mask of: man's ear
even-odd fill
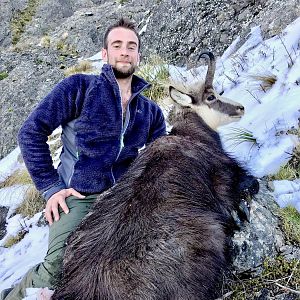
[[[108,59],[107,54],[107,49],[103,48],[101,49],[102,59],[104,62],[107,62]]]

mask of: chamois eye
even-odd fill
[[[208,97],[207,98],[208,101],[212,101],[216,99],[217,98],[213,95],[211,95]]]

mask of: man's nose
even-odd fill
[[[121,47],[121,55],[128,55],[128,48],[124,46],[125,47]]]

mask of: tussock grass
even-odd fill
[[[0,188],[9,187],[15,185],[21,184],[24,185],[28,184],[32,184],[32,181],[28,172],[26,169],[18,169],[20,170],[16,170],[12,175],[5,179],[6,180],[0,183]]]
[[[151,56],[147,61],[140,66],[137,75],[143,78],[153,86],[142,93],[149,98],[158,103],[163,99],[168,96],[167,88],[169,80],[169,72],[168,68],[166,64],[160,57],[156,56]]]
[[[287,241],[291,243],[299,246],[300,244],[300,213],[293,207],[289,206],[279,210],[279,214],[282,222],[282,228],[286,237]],[[299,280],[300,282],[300,278],[299,276]]]
[[[26,25],[30,23],[32,19],[32,18],[35,14],[38,6],[40,2],[40,0],[29,0],[26,8],[22,11],[21,11],[14,16],[11,22],[12,43],[13,45],[17,44],[20,39],[21,35],[24,33]]]
[[[37,190],[34,186],[30,186],[26,192],[25,197],[21,205],[18,208],[17,207],[15,213],[20,214],[24,217],[29,217],[29,218],[33,217],[36,213],[41,212],[45,207],[45,201]]]
[[[253,83],[253,86],[258,90],[262,90],[260,91],[266,92],[270,90],[276,82],[277,80],[277,76],[271,73],[268,73],[259,75],[255,74],[249,75],[250,78]]]
[[[231,143],[230,146],[232,147],[236,147],[241,144],[246,142],[252,144],[252,146],[257,145],[258,145],[257,139],[255,137],[252,132],[244,128],[240,128],[232,127],[231,129],[230,127],[230,132],[224,135],[225,139]]]
[[[291,158],[288,162],[288,163],[280,167],[280,169],[277,174],[270,176],[270,180],[292,180],[300,178],[300,130],[299,128],[288,132],[290,134],[292,134],[298,136],[299,142],[294,149],[292,155],[291,153]]]
[[[30,185],[25,194],[24,200],[20,206],[16,210],[16,214],[20,214],[24,217],[33,217],[37,213],[43,210],[45,206],[45,202],[40,194],[34,186],[29,174],[26,169],[16,170],[10,177],[8,177],[5,181],[0,184],[0,188],[9,187],[16,185]]]
[[[3,247],[8,248],[9,248],[21,241],[24,237],[27,232],[28,234],[28,231],[24,229],[19,232],[18,233],[18,234],[14,236],[10,236],[8,237],[3,245]]]
[[[50,46],[51,40],[50,36],[46,35],[42,37],[40,41],[41,46],[45,48],[49,48]]]
[[[71,44],[67,42],[67,35],[63,35],[56,43],[56,49],[60,52],[62,56],[69,56],[74,58],[78,56],[78,53],[74,45]]]
[[[257,298],[264,289],[269,295],[267,296],[274,297],[284,293],[299,296],[300,282],[300,265],[299,260],[294,259],[289,261],[280,256],[279,256],[273,260],[268,258],[264,261],[262,274],[257,277],[253,278],[250,276],[243,278],[236,277],[232,278],[226,278],[223,285],[224,295],[227,294],[226,299],[235,300],[261,299]],[[294,300],[299,298],[290,298]],[[224,297],[219,299],[225,299]]]
[[[271,180],[293,180],[299,178],[299,170],[295,169],[295,168],[289,161],[288,163],[280,167],[279,171],[276,174],[269,176],[270,181]]]
[[[64,71],[64,75],[67,76],[74,75],[72,74],[85,73],[91,73],[95,71],[95,69],[90,61],[86,60],[82,60],[77,64],[73,66],[68,68]]]

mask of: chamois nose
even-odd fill
[[[245,114],[244,113],[244,107],[240,105],[241,106],[237,106],[237,112],[241,115]]]

